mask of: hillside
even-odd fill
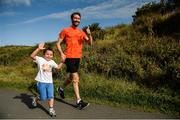
[[[164,7],[159,4],[151,3],[138,9],[135,16],[132,25],[119,25],[103,29],[98,27],[98,24],[93,24],[89,27],[92,29],[95,41],[92,47],[84,45],[84,55],[82,59],[80,72],[81,80],[81,95],[87,99],[93,102],[115,105],[121,107],[127,107],[135,109],[140,109],[148,111],[155,110],[166,113],[171,113],[179,116],[180,106],[180,63],[180,28],[179,24],[180,16],[179,17],[180,12],[178,7],[172,11],[170,10],[163,13],[159,12],[160,8]],[[23,89],[30,88],[33,83],[36,72],[36,66],[29,57],[30,54],[36,47],[18,46],[6,46],[4,47],[0,47],[0,87],[11,87]],[[65,70],[64,68],[60,71],[54,71],[55,86],[63,83],[60,80],[65,80]],[[55,42],[46,44],[46,46],[51,46],[56,51],[54,60],[58,63],[59,59],[55,46]],[[72,88],[67,88],[67,96],[71,98],[73,92]]]

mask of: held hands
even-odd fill
[[[38,46],[39,51],[40,50],[44,50],[45,49],[44,45],[46,44],[44,43],[40,43]]]

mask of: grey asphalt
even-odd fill
[[[124,109],[107,106],[94,104],[92,102],[87,108],[83,110],[79,110],[74,106],[74,102],[72,101],[64,101],[60,99],[56,99],[55,102],[55,108],[57,116],[56,115],[55,119],[133,119],[172,119],[177,118],[177,117],[160,113],[151,113],[139,111],[131,110]],[[40,102],[40,103],[36,109],[31,106],[31,102],[32,94],[28,93],[18,92],[18,91],[1,88],[0,89],[0,119],[42,119],[46,119],[51,118],[48,113],[48,107],[46,103],[47,102]]]

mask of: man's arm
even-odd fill
[[[93,41],[92,36],[93,35],[89,34],[86,36],[88,37],[88,41],[89,45],[93,45]]]
[[[66,58],[65,54],[63,52],[61,46],[62,41],[64,40],[59,37],[57,42],[56,45],[61,57],[61,61],[64,62]]]
[[[85,39],[88,43],[90,45],[94,44],[93,43],[93,41],[91,33],[89,26],[88,26],[86,30],[86,35]]]
[[[39,51],[45,49],[44,47],[44,43],[41,43],[37,46],[39,47],[35,49],[30,56],[31,58],[35,60],[36,59],[36,55],[37,55]]]

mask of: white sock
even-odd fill
[[[53,107],[49,107],[49,110],[52,111],[53,109]]]
[[[80,99],[76,101],[78,102],[76,103],[78,103],[82,100]]]
[[[63,88],[59,87],[61,88],[59,89],[63,91]]]

